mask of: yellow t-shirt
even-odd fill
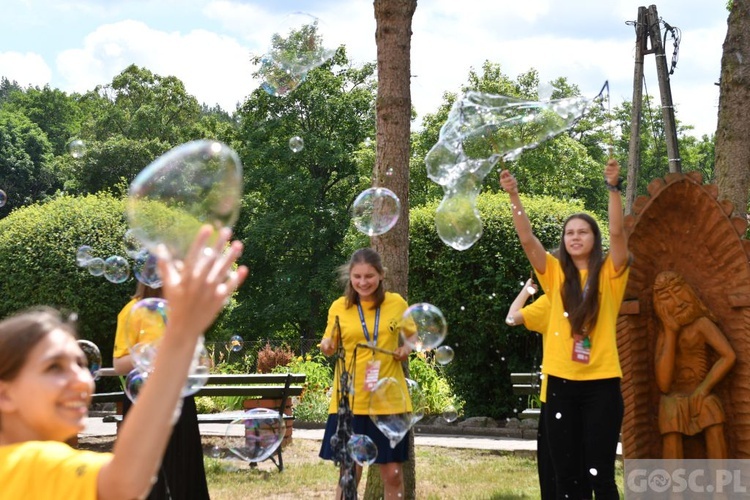
[[[138,342],[146,342],[159,339],[163,334],[163,323],[160,316],[156,314],[145,316],[140,316],[136,319],[134,324],[128,322],[129,317],[134,305],[143,299],[134,298],[124,306],[118,315],[116,332],[113,353],[113,358],[119,358],[129,354],[129,346],[135,345]]]
[[[38,499],[51,500],[97,500],[97,479],[100,468],[112,459],[111,453],[99,453],[74,449],[64,443],[53,441],[29,441],[0,447],[0,500]]]
[[[546,271],[543,275],[536,271],[537,278],[550,302],[550,320],[545,332],[542,373],[571,380],[590,380],[622,377],[616,340],[616,323],[626,286],[629,273],[629,266],[617,272],[609,256],[605,259],[600,273],[599,286],[599,311],[596,326],[590,334],[591,349],[589,363],[583,363],[572,360],[574,340],[571,334],[570,324],[565,314],[561,292],[564,275],[558,259],[548,253],[546,257]],[[588,271],[580,271],[581,284],[585,283]]]
[[[524,326],[530,330],[542,334],[543,349],[543,353],[545,352],[547,336],[545,334],[549,323],[550,307],[549,297],[545,294],[537,298],[535,301],[521,309],[520,311],[524,319]],[[546,402],[547,382],[547,377],[543,375],[541,383],[540,398],[541,402]]]
[[[354,397],[351,406],[355,415],[370,415],[370,393],[364,389],[364,385],[367,363],[374,360],[380,362],[379,378],[394,377],[402,387],[405,396],[406,408],[391,408],[384,405],[376,405],[373,409],[376,414],[394,414],[412,410],[401,362],[395,361],[391,355],[364,348],[358,348],[354,373]],[[344,297],[340,297],[329,307],[328,322],[323,338],[331,338],[334,332],[336,319],[338,315],[345,356],[346,367],[349,371],[357,343],[367,343],[356,304],[346,309],[346,301]],[[401,319],[408,306],[406,302],[399,294],[386,292],[385,301],[381,304],[377,343],[377,347],[391,351],[398,348]],[[371,303],[363,302],[362,308],[370,338],[373,339],[376,312]],[[334,378],[333,396],[329,408],[329,413],[336,413],[338,406],[339,373],[335,373]]]

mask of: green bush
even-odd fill
[[[328,393],[333,381],[333,372],[329,362],[320,352],[292,358],[288,364],[283,366],[277,366],[273,369],[273,373],[304,373],[306,377],[303,394],[294,402],[294,416],[301,421],[316,422],[326,422],[330,400]]]
[[[464,412],[465,416],[487,416],[498,418],[513,416],[521,403],[512,393],[510,372],[529,372],[541,363],[541,340],[539,335],[531,333],[522,327],[511,328],[503,322],[510,304],[532,271],[514,229],[507,193],[484,193],[478,197],[477,204],[483,223],[483,235],[473,246],[464,251],[454,250],[439,239],[434,224],[437,201],[422,207],[413,208],[410,213],[410,260],[409,303],[429,302],[442,310],[448,325],[448,334],[444,343],[455,349],[454,361],[444,368],[458,399],[465,401]],[[561,201],[546,197],[522,197],[535,234],[547,249],[557,248],[562,231],[562,223],[568,215],[584,210],[581,203]],[[603,234],[607,234],[606,228],[600,224]]]
[[[437,367],[431,357],[420,352],[419,354],[410,356],[409,365],[409,372],[410,378],[418,383],[422,397],[422,404],[425,415],[441,415],[448,407],[452,407],[460,413],[463,406],[463,401],[458,398],[453,392],[449,382],[442,372],[442,367]]]

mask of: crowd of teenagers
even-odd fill
[[[114,354],[115,371],[124,375],[134,367],[128,351],[126,319],[135,302],[150,296],[163,297],[170,305],[170,317],[153,370],[138,397],[138,404],[128,408],[112,453],[97,453],[73,449],[64,442],[82,430],[95,385],[77,341],[74,323],[53,309],[41,307],[19,313],[0,322],[0,499],[34,498],[57,499],[208,498],[194,400],[181,396],[197,342],[248,273],[244,266],[234,267],[243,247],[240,242],[230,242],[230,230],[222,230],[213,240],[211,227],[203,227],[184,260],[175,262],[163,253],[158,263],[163,286],[156,290],[141,285],[119,315]],[[542,498],[619,498],[615,477],[615,458],[623,411],[620,381],[622,376],[616,344],[616,321],[628,278],[629,262],[619,187],[619,165],[612,159],[603,171],[609,191],[609,253],[603,253],[601,232],[594,218],[584,213],[574,214],[565,221],[558,250],[548,253],[534,233],[520,198],[515,177],[505,169],[500,175],[500,184],[509,195],[515,229],[541,288],[539,298],[527,305],[535,285],[529,280],[512,304],[505,321],[510,325],[522,325],[543,335],[541,411],[538,439],[538,464]],[[384,290],[385,269],[377,251],[362,247],[339,270],[345,293],[331,304],[320,348],[327,357],[342,352],[347,360],[353,360],[351,396],[352,432],[369,436],[378,449],[374,463],[380,470],[386,499],[404,498],[402,463],[409,458],[405,439],[394,447],[368,416],[374,411],[386,415],[397,411],[387,406],[371,409],[369,394],[377,380],[391,376],[408,393],[402,364],[412,350],[399,342],[400,321],[408,305],[401,295]],[[320,458],[335,460],[331,439],[338,429],[339,377],[336,373]],[[374,348],[356,350],[362,343]],[[356,482],[363,469],[357,465]]]

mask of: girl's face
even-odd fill
[[[352,266],[349,276],[352,286],[359,296],[361,300],[371,300],[383,277],[372,265],[365,263],[357,263]]]
[[[568,221],[564,230],[564,239],[565,247],[567,251],[573,259],[587,259],[593,249],[595,238],[593,231],[589,223],[579,218],[575,218]]]
[[[87,367],[87,361],[77,342],[67,331],[57,329],[50,332],[31,350],[24,365],[14,380],[0,382],[0,411],[2,415],[2,433],[12,432],[13,436],[3,436],[12,440],[52,440],[63,441],[83,430],[94,386],[94,381]]]

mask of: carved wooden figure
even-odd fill
[[[744,218],[732,217],[732,203],[717,200],[717,187],[712,184],[703,185],[699,172],[674,173],[652,181],[648,188],[649,196],[639,196],[625,222],[633,263],[618,325],[618,345],[623,371],[622,387],[625,406],[622,435],[624,458],[750,458],[750,242],[744,238],[748,223]]]

